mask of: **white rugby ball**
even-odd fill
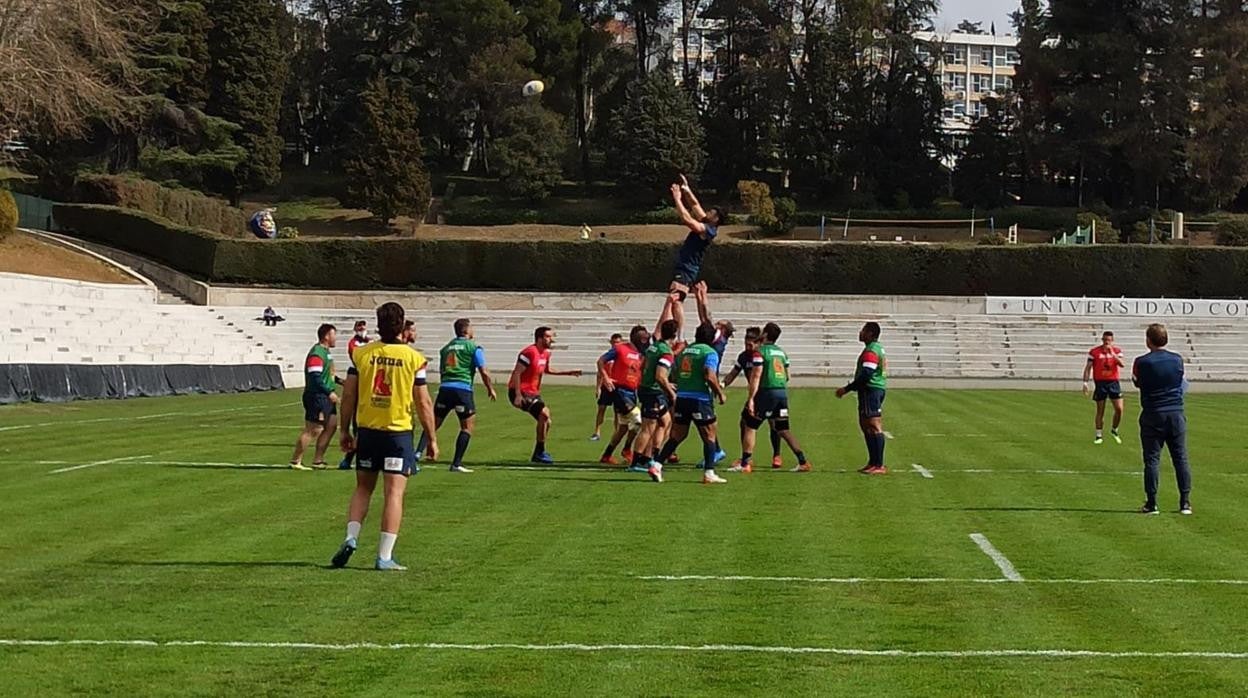
[[[539,80],[531,80],[523,85],[522,92],[525,97],[531,97],[539,95],[544,91],[544,83]]]

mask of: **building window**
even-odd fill
[[[994,91],[1001,93],[1009,91],[1013,89],[1013,77],[999,75],[994,78]]]
[[[966,65],[967,51],[965,46],[955,46],[953,47],[946,47],[943,54],[943,62],[948,65]]]
[[[993,57],[992,48],[981,48],[979,51],[979,65],[991,66],[993,62]]]
[[[964,91],[966,88],[966,76],[963,74],[951,73],[945,75],[945,86],[948,91]]]
[[[985,75],[975,75],[973,78],[972,91],[976,93],[984,93],[992,91],[992,80],[991,76]]]
[[[994,63],[995,67],[1010,67],[1017,66],[1020,60],[1019,53],[1016,48],[1008,47],[995,47],[994,54]]]
[[[965,117],[966,113],[966,108],[965,103],[959,101],[953,105],[952,109],[954,117]]]

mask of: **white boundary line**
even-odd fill
[[[147,455],[141,455],[139,456],[131,456],[111,459],[92,462],[83,464],[60,468],[49,471],[49,474],[56,474],[74,471],[98,466],[118,463],[142,461],[152,457]]]
[[[1003,577],[987,578],[911,577],[896,578],[876,577],[811,577],[789,576],[723,575],[690,575],[635,575],[635,579],[647,581],[713,581],[736,582],[740,581],[797,583],[834,585],[877,584],[993,584],[1014,583],[1060,585],[1213,585],[1248,586],[1248,579],[1149,578],[1087,578],[1023,579],[1018,582]]]
[[[0,427],[0,432],[59,426],[127,421],[147,420],[171,417],[190,416],[196,416],[271,409],[279,407],[287,407],[301,403],[292,402],[271,405],[229,408],[201,411],[183,411],[124,417],[99,418],[80,420],[69,420],[13,425]]]
[[[1025,580],[1018,572],[1011,562],[981,533],[972,533],[968,535],[986,555],[988,555],[1001,571],[1004,578],[1012,582],[1021,582]]]
[[[188,640],[167,640],[5,639],[0,637],[0,646],[19,647],[132,647],[154,649],[207,647],[213,648],[342,651],[374,650],[383,651],[401,651],[408,650],[480,652],[489,651],[562,652],[592,653],[620,651],[642,651],[676,653],[818,654],[839,656],[931,659],[994,658],[1102,658],[1123,659],[1144,658],[1167,659],[1185,658],[1248,660],[1248,651],[1117,651],[1078,649],[991,649],[969,650],[922,650],[728,644],[592,644],[570,643],[533,644],[523,643],[462,643],[412,642],[383,643],[369,642],[343,643]]]
[[[934,477],[932,472],[926,468],[917,463],[912,463],[912,469],[926,479],[933,479]]]

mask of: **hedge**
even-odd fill
[[[82,203],[109,205],[137,210],[167,219],[179,225],[198,227],[230,236],[242,236],[247,234],[247,216],[243,210],[228,205],[225,201],[213,198],[193,190],[167,187],[153,181],[124,175],[84,174],[75,181],[72,200]]]
[[[174,224],[157,216],[138,211],[110,206],[87,204],[55,204],[52,215],[62,229],[73,232],[82,238],[141,255],[202,279],[212,278],[218,242],[224,238],[207,231]]]
[[[667,283],[677,243],[485,241],[478,240],[334,239],[259,240],[226,238],[164,223],[141,214],[98,206],[62,205],[55,209],[56,220],[85,237],[148,256],[212,282],[336,289],[415,288],[517,290],[561,292],[661,291]],[[735,242],[717,244],[708,253],[705,279],[718,291],[829,294],[1133,296],[1144,297],[1248,297],[1248,249],[1129,245],[1078,247],[1038,246],[981,247],[877,244],[792,244]]]

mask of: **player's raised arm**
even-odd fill
[[[345,453],[355,452],[355,445],[353,431],[356,415],[356,411],[358,400],[358,376],[353,367],[349,372],[348,376],[344,383],[340,407],[342,426],[340,441],[340,448]]]
[[[671,187],[672,196],[675,208],[683,224],[692,231],[704,237],[707,233],[707,226],[699,220],[693,216],[685,206],[683,199],[683,193],[680,185],[674,184]]]
[[[579,377],[583,375],[583,370],[578,369],[563,371],[557,371],[552,368],[549,362],[547,362],[545,373],[549,375],[558,376],[575,377]]]
[[[688,197],[690,202],[690,211],[697,219],[701,220],[706,217],[706,213],[690,186],[689,186],[687,178],[684,174],[680,174],[681,184],[681,192]]]
[[[707,287],[705,281],[699,281],[693,288],[700,324],[714,324],[712,318],[709,308]]]

